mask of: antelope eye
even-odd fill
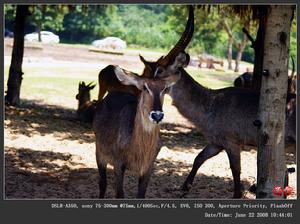
[[[160,67],[159,66],[156,70],[155,75],[156,76],[161,74],[164,70]]]
[[[163,72],[163,69],[159,67],[157,69],[157,73],[159,74]]]

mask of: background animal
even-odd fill
[[[252,82],[253,76],[253,72],[246,72],[236,78],[234,81],[234,86],[237,87],[246,88],[250,88],[248,89],[252,88]]]
[[[224,63],[222,59],[218,59],[211,55],[205,54],[202,54],[198,55],[198,63],[199,61],[198,67],[200,67],[201,68],[203,63],[205,63],[207,68],[212,69],[216,68],[215,67],[214,64],[218,64],[223,67],[224,65]]]
[[[97,101],[94,100],[92,101],[91,102],[90,91],[96,86],[91,83],[90,83],[86,85],[85,82],[80,82],[79,85],[78,89],[78,93],[76,96],[76,98],[78,101],[77,116],[79,120],[83,122],[92,123],[96,107]]]

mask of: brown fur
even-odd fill
[[[114,67],[116,66],[110,65],[108,66],[102,70],[100,72],[98,76],[99,89],[98,100],[102,100],[106,92],[118,91],[131,93],[132,94],[136,96],[138,96],[140,92],[135,86],[131,85],[127,86],[128,85],[123,85],[117,78],[114,73]],[[130,73],[134,75],[139,76],[135,73],[129,72],[123,69],[124,73]]]
[[[125,169],[129,169],[138,174],[139,178],[138,197],[145,197],[146,187],[151,174],[154,161],[159,151],[159,125],[155,124],[152,116],[155,111],[161,113],[164,95],[168,86],[175,83],[180,78],[180,73],[177,72],[179,66],[172,64],[165,70],[173,75],[159,79],[153,79],[141,78],[130,74],[126,74],[119,68],[115,67],[116,77],[125,85],[135,85],[141,92],[138,97],[128,93],[115,91],[110,93],[102,100],[98,104],[93,124],[93,129],[96,136],[96,155],[100,176],[99,187],[100,191],[99,198],[104,197],[106,188],[106,165],[108,163],[114,166],[116,186],[116,197],[124,197],[123,188],[123,177]],[[179,63],[177,59],[174,63]]]
[[[200,166],[208,159],[213,157],[224,149],[228,155],[234,183],[234,197],[238,198],[242,196],[240,177],[241,162],[240,157],[240,151],[245,146],[257,146],[257,127],[253,126],[253,122],[257,117],[257,113],[259,105],[259,94],[252,90],[248,89],[231,87],[215,90],[208,89],[198,83],[182,68],[180,80],[170,89],[170,93],[173,103],[181,114],[195,124],[195,125],[207,139],[208,143],[195,159],[193,164],[193,168],[183,184],[182,190],[189,190]],[[295,135],[296,111],[292,109],[290,117],[286,123],[285,140],[286,145],[291,143],[295,148]]]
[[[80,82],[79,84],[78,93],[76,96],[77,101],[78,99],[78,104],[77,115],[78,119],[83,122],[92,123],[94,115],[96,108],[97,101],[91,101],[90,98],[90,90],[91,90],[96,86],[91,84],[90,82],[87,86],[84,82]]]

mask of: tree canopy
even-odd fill
[[[176,41],[184,28],[187,16],[187,11],[185,5],[161,5],[157,4],[137,5],[132,5],[120,4],[118,5],[74,5],[67,10],[65,5],[37,5],[31,9],[31,15],[28,19],[29,24],[26,28],[26,34],[35,31],[40,27],[43,30],[53,31],[60,36],[61,42],[66,43],[77,43],[90,44],[93,40],[103,38],[109,36],[116,36],[126,41],[129,46],[158,49],[169,49]],[[242,29],[244,25],[244,21],[238,16],[234,16],[229,12],[221,13],[220,8],[212,7],[208,11],[198,6],[195,12],[195,30],[193,40],[189,48],[191,53],[207,53],[226,58],[228,36],[222,22],[226,20],[232,30],[233,38],[238,42],[242,41],[243,36]],[[5,27],[12,30],[15,13],[15,6],[10,4],[5,4]],[[296,53],[296,19],[293,20],[291,32],[291,54],[295,59]],[[253,63],[254,53],[250,43],[246,45],[242,60]],[[255,36],[258,25],[252,22],[249,32]],[[237,52],[237,47],[233,45],[233,58]]]

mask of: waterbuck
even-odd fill
[[[166,67],[173,63],[176,57],[182,52],[184,52],[192,37],[194,29],[194,16],[193,7],[189,5],[189,13],[188,20],[186,24],[184,32],[179,40],[166,56],[161,57],[156,61],[152,62],[145,60],[140,54],[140,59],[143,63],[145,67],[141,75],[143,77],[152,78],[157,75],[160,76],[163,74],[166,69]],[[131,93],[138,96],[141,91],[133,85],[123,85],[118,79],[114,73],[114,65],[110,65],[105,68],[101,70],[98,76],[99,90],[98,100],[102,99],[106,92],[119,91]],[[123,72],[134,75],[138,76],[137,74],[127,71],[123,69]],[[186,66],[189,62],[189,58],[185,60]],[[184,56],[189,57],[189,55],[187,54]]]
[[[142,78],[129,73],[126,74],[123,70],[116,66],[114,68],[114,73],[119,81],[125,85],[133,85],[141,91],[138,97],[126,92],[115,91],[109,92],[107,96],[98,103],[93,123],[93,128],[96,138],[96,159],[100,176],[99,183],[99,198],[104,198],[107,186],[106,173],[106,168],[108,163],[114,166],[115,190],[115,198],[124,198],[123,185],[123,180],[125,169],[133,170],[139,177],[137,198],[144,198],[147,186],[155,159],[159,151],[159,124],[162,120],[164,116],[162,109],[163,101],[164,96],[170,86],[174,84],[180,77],[178,66],[181,64],[181,54],[175,60],[174,64],[168,67],[165,71],[169,75],[165,78],[157,79]]]
[[[215,90],[206,88],[194,80],[184,69],[180,68],[181,78],[176,84],[171,87],[169,93],[172,99],[173,103],[181,114],[195,124],[196,126],[209,142],[197,156],[194,161],[192,170],[184,182],[182,189],[188,191],[192,184],[198,169],[206,160],[216,155],[224,149],[229,157],[230,167],[232,171],[234,183],[234,198],[238,198],[242,197],[240,180],[241,160],[240,155],[241,149],[246,145],[257,146],[257,129],[252,123],[256,119],[259,105],[259,95],[252,90],[232,87]],[[288,130],[286,132],[286,139],[291,140],[285,144],[291,143],[295,146],[295,130],[290,130],[294,127],[286,126]],[[296,123],[295,119],[292,123]]]
[[[78,104],[77,115],[78,119],[83,122],[92,123],[94,114],[95,113],[96,105],[97,101],[93,100],[94,101],[91,101],[90,92],[95,86],[96,85],[92,85],[92,82],[86,85],[85,82],[80,82],[79,84],[78,93],[76,96],[77,101],[78,99]]]
[[[237,87],[246,88],[250,88],[248,89],[252,88],[252,82],[253,84],[252,78],[253,80],[253,72],[246,72],[236,78],[234,81],[234,86]]]
[[[287,98],[287,107],[289,107],[289,105],[290,101],[294,101],[296,100],[292,100],[296,98],[296,83],[295,64],[294,59],[295,58],[291,57],[292,63],[292,71],[291,75],[288,78]],[[234,86],[236,87],[245,88],[249,88],[249,89],[253,88],[252,83],[253,85],[253,72],[250,72],[248,71],[239,76],[234,80]]]

